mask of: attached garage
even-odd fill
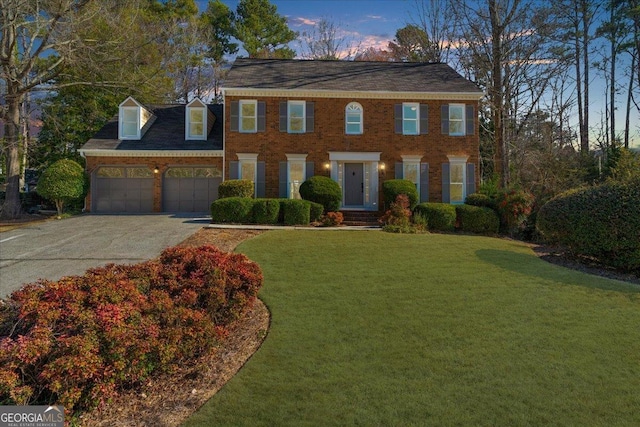
[[[222,174],[219,168],[210,166],[195,166],[193,167],[181,166],[169,167],[165,172],[163,178],[163,211],[168,212],[209,212],[211,203],[218,198],[218,188],[222,180]]]
[[[145,166],[102,166],[95,171],[92,186],[92,211],[98,213],[145,213],[153,211],[154,197],[153,192],[154,180],[153,171]]]

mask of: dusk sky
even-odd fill
[[[409,23],[416,22],[414,17],[416,6],[416,0],[270,0],[275,5],[279,14],[286,17],[290,28],[299,33],[312,30],[317,22],[324,18],[334,23],[342,32],[338,35],[348,42],[353,41],[355,47],[362,49],[370,47],[386,48],[389,41],[394,39],[396,31]],[[591,91],[591,127],[601,120],[600,115],[604,105],[605,93],[604,81],[594,70]],[[632,136],[631,146],[640,147],[639,118],[636,110],[632,114]],[[618,104],[616,121],[620,132],[624,126],[624,117],[622,104]],[[235,13],[239,0],[221,0]],[[289,46],[299,53],[304,49],[299,42],[292,42]],[[201,10],[206,8],[208,0],[195,0]],[[241,49],[238,54],[246,57],[246,51]],[[622,102],[623,97],[619,97],[618,102]]]

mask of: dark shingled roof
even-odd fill
[[[305,90],[382,91],[397,92],[420,92],[483,93],[476,85],[463,77],[446,64],[438,63],[367,62],[351,61],[303,60],[282,60],[237,58],[225,79],[224,86],[230,88]]]
[[[146,150],[150,151],[161,150],[175,151],[194,150],[223,150],[223,140],[222,136],[224,124],[223,115],[223,105],[208,105],[209,110],[213,113],[216,119],[207,140],[185,140],[185,105],[158,105],[146,106],[156,117],[156,119],[140,140],[118,140],[118,115],[114,117],[83,146],[82,150]]]

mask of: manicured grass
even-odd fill
[[[221,391],[187,422],[187,426],[236,425],[254,426],[381,425],[387,426],[436,425],[512,426],[529,425],[640,425],[640,287],[583,274],[542,262],[524,244],[485,237],[441,235],[402,235],[377,232],[330,232],[280,231],[267,233],[242,244],[239,250],[260,264],[266,277],[261,296],[272,312],[272,324],[265,343],[241,371]]]

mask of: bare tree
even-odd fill
[[[420,28],[426,35],[429,41],[427,55],[430,61],[448,63],[452,59],[450,55],[453,48],[451,36],[452,26],[452,8],[447,7],[447,0],[414,0],[415,13],[411,15],[411,23]]]
[[[338,24],[327,18],[323,18],[316,23],[312,30],[303,32],[300,40],[303,51],[302,56],[307,59],[332,60],[338,60],[352,58],[358,50],[358,45]]]

